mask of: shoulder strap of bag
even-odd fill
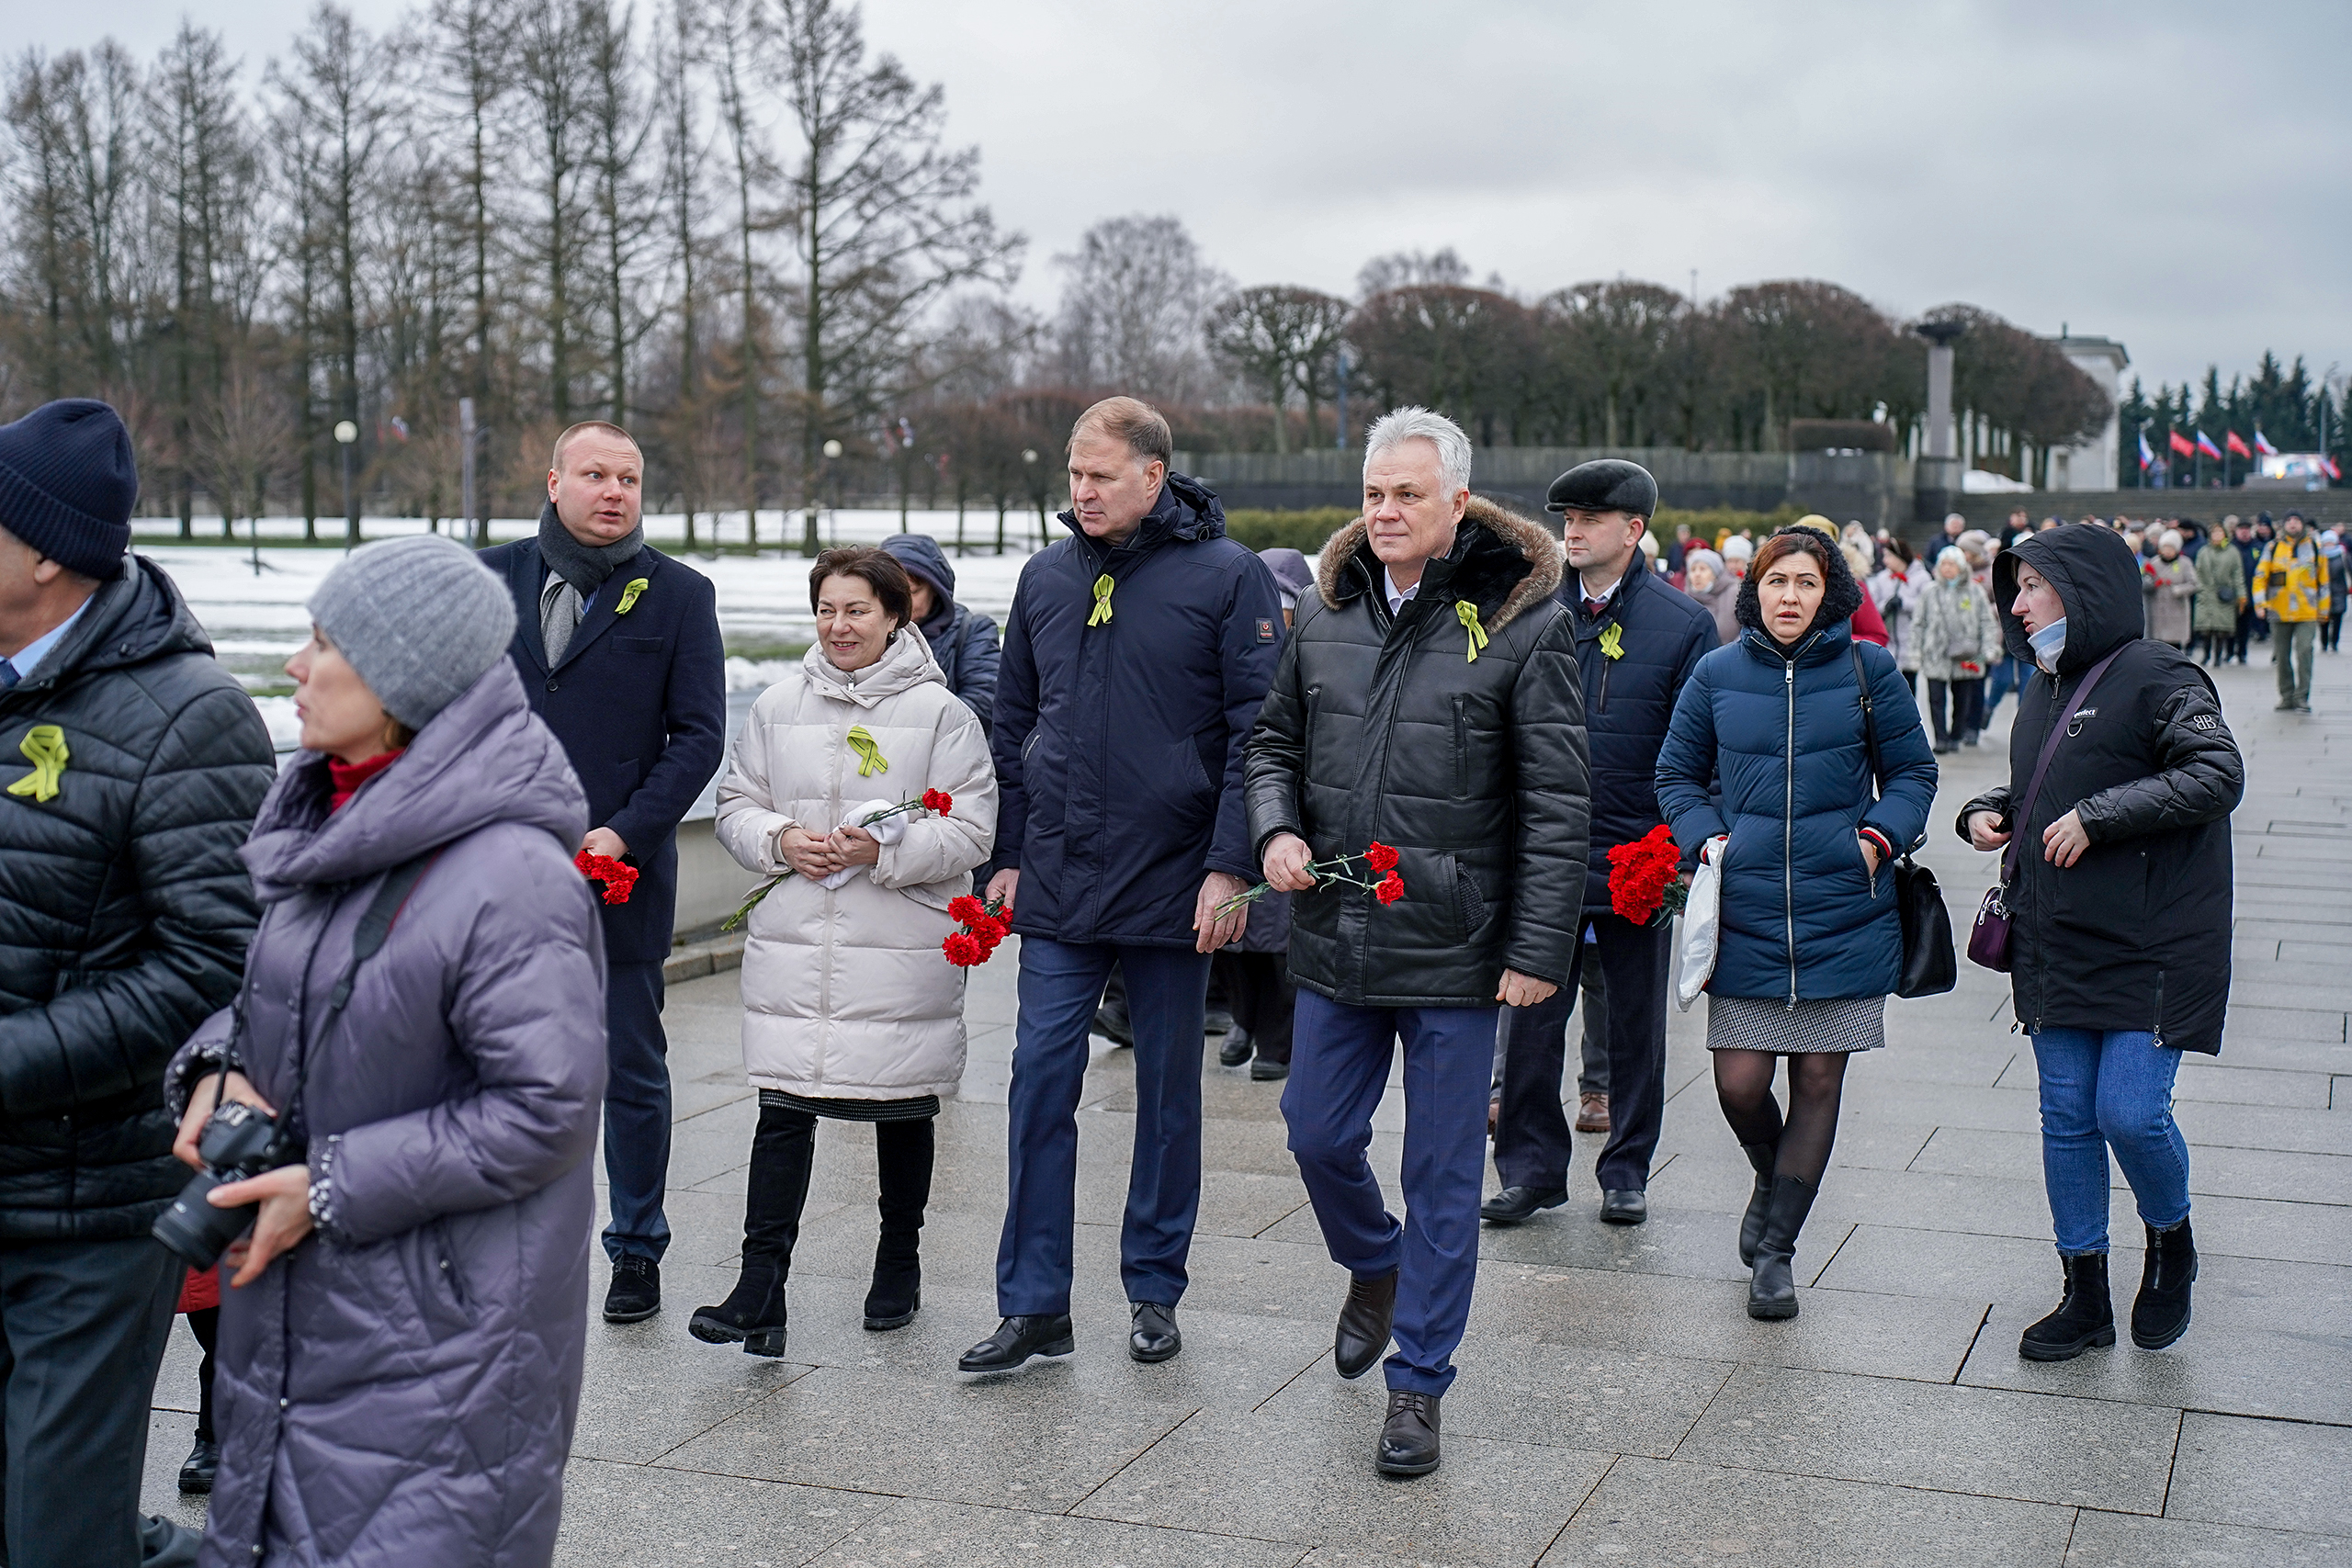
[[[2014,881],[2022,836],[2058,745],[2084,706],[2102,674],[2129,643],[2125,643],[2092,666],[2076,690],[2071,709],[2062,716],[2057,712],[2055,677],[2051,677],[2053,685],[2052,723],[2039,757],[2024,797],[2014,808],[2011,818],[2011,839],[2003,859],[2002,882],[2005,886]]]
[[[1882,782],[1883,771],[1874,715],[1874,705],[1859,644],[1849,643],[1849,653],[1857,678],[1873,798],[1883,798]]]
[[[316,1041],[322,1047],[331,1040],[353,992],[356,976],[362,964],[381,950],[404,904],[440,852],[438,849],[398,865],[384,874],[355,931],[352,956],[333,988]],[[290,1128],[301,1128],[300,1111],[310,1051],[306,1045],[298,1050],[296,1082],[287,1108],[286,1124]]]

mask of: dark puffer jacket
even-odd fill
[[[1289,964],[1296,983],[1340,1002],[1362,1007],[1493,1006],[1504,968],[1559,985],[1568,977],[1584,898],[1591,779],[1572,627],[1553,594],[1563,570],[1560,546],[1543,526],[1474,496],[1450,554],[1427,565],[1415,596],[1393,617],[1362,519],[1332,536],[1318,559],[1317,596],[1302,600],[1298,619],[1251,739],[1247,770],[1251,838],[1258,857],[1277,832],[1301,836],[1318,861],[1360,852],[1374,840],[1398,850],[1405,897],[1385,908],[1366,890],[1339,884],[1295,896]],[[1488,640],[1474,660],[1460,604],[1474,604]]]
[[[166,574],[132,556],[121,576],[102,585],[41,666],[0,698],[0,1240],[128,1237],[144,1235],[188,1174],[169,1154],[175,1128],[164,1105],[164,1066],[191,1032],[232,996],[258,913],[239,850],[275,773],[271,744],[253,702],[211,657],[210,645]],[[29,729],[48,724],[61,728],[70,759],[49,801],[5,792],[34,771],[21,750]]]
[[[236,1055],[262,1097],[287,1109],[303,1061],[301,1109],[320,1228],[243,1288],[223,1290],[215,1380],[220,1460],[201,1563],[218,1568],[261,1561],[355,1568],[433,1563],[537,1568],[551,1559],[582,1374],[595,1194],[591,1166],[605,1081],[604,965],[596,901],[571,861],[588,818],[584,796],[555,736],[530,712],[514,666],[503,659],[424,727],[408,750],[331,816],[326,760],[303,752],[271,791],[244,853],[267,911],[253,945]],[[322,1025],[383,873],[436,849],[379,952],[357,970],[346,1012],[330,1037]],[[173,1066],[175,1100],[232,1033],[228,1010],[207,1021]]]
[[[1691,848],[1725,832],[1718,955],[1707,990],[1716,996],[1804,1000],[1885,996],[1896,990],[1901,970],[1901,930],[1893,878],[1883,866],[1871,874],[1856,834],[1866,825],[1899,852],[1921,842],[1939,773],[1907,682],[1886,649],[1852,639],[1849,617],[1862,597],[1841,554],[1832,548],[1825,570],[1826,591],[1811,629],[1790,649],[1765,631],[1753,571],[1738,594],[1742,639],[1704,656],[1681,697],[1657,767],[1657,795],[1679,844]],[[1884,774],[1875,801],[1860,696],[1861,678],[1869,680]],[[1711,798],[1710,782],[1720,774],[1721,800]]]
[[[1153,508],[1126,543],[1114,547],[1085,536],[1069,512],[1060,518],[1072,532],[1024,565],[1008,620],[991,742],[1001,792],[993,870],[1020,869],[1013,931],[1055,940],[1193,948],[1195,905],[1205,875],[1215,870],[1256,881],[1240,789],[1243,750],[1278,657],[1282,623],[1278,592],[1265,564],[1226,535],[1222,507],[1211,491],[1170,472]],[[1095,622],[1097,580],[1111,578],[1110,618]]]
[[[1557,592],[1574,628],[1590,748],[1592,815],[1585,904],[1588,913],[1610,910],[1608,850],[1639,840],[1664,820],[1656,796],[1656,765],[1678,698],[1699,661],[1718,641],[1713,614],[1645,568],[1643,556],[1637,551],[1600,615],[1589,619],[1583,613],[1579,582],[1572,572]]]
[[[2009,652],[2029,660],[2032,650],[2014,610],[2018,566],[2027,564],[2049,580],[2067,612],[2056,681],[2038,671],[2024,688],[2011,741],[2011,783],[1968,802],[1955,824],[1965,840],[1969,816],[1986,809],[2010,819],[2057,716],[2070,712],[2086,669],[2120,647],[2084,713],[2060,742],[2021,837],[2018,879],[2003,899],[2012,912],[2010,957],[2015,1015],[2030,1032],[2046,1026],[2153,1032],[2161,1045],[2218,1055],[2230,985],[2233,875],[2229,818],[2244,793],[2244,765],[2209,677],[2191,657],[2141,637],[2140,566],[2122,539],[2098,525],[2071,525],[2035,536],[1996,558],[1993,579]],[[2075,866],[2062,870],[2041,857],[2041,834],[2071,808],[2091,841]]]
[[[956,573],[940,545],[929,535],[907,534],[885,538],[879,547],[898,559],[910,574],[926,581],[934,596],[933,615],[917,624],[938,663],[947,687],[977,715],[986,735],[992,724],[1001,651],[998,625],[989,616],[955,601]]]

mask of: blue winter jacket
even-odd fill
[[[1657,768],[1657,798],[1679,843],[1692,847],[1725,831],[1718,957],[1708,988],[1711,995],[1800,1000],[1884,996],[1897,989],[1902,936],[1891,874],[1869,872],[1856,830],[1866,823],[1901,852],[1922,842],[1937,784],[1938,769],[1907,683],[1886,649],[1852,640],[1847,619],[1810,631],[1791,656],[1756,623],[1745,626],[1740,640],[1704,655],[1682,693]],[[1854,658],[1856,649],[1870,682],[1883,767],[1883,797],[1873,800]],[[1741,619],[1752,621],[1754,591],[1742,593]],[[1709,783],[1720,773],[1721,805],[1710,797]]]
[[[1172,471],[1136,535],[1115,548],[1086,536],[1065,512],[1072,536],[1042,550],[1023,567],[1007,622],[990,741],[1001,784],[997,849],[991,869],[1020,869],[1012,930],[1057,941],[1193,947],[1196,897],[1211,870],[1257,882],[1241,786],[1244,748],[1274,671],[1283,635],[1279,592],[1269,570],[1250,550],[1226,537],[1223,510],[1213,491]],[[1096,582],[1112,579],[1107,618],[1098,618]]]

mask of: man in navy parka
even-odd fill
[[[961,1358],[961,1371],[992,1373],[1069,1352],[1078,1102],[1089,1057],[1087,1033],[1114,962],[1125,976],[1136,1045],[1136,1126],[1121,1250],[1135,1359],[1162,1361],[1182,1348],[1175,1320],[1198,1203],[1204,1007],[1211,953],[1241,936],[1247,906],[1216,911],[1256,879],[1242,796],[1243,750],[1274,671],[1283,628],[1279,591],[1264,564],[1226,536],[1222,508],[1212,491],[1169,468],[1173,445],[1166,420],[1143,402],[1114,397],[1081,415],[1069,438],[1070,533],[1024,566],[1008,617],[990,737],[1001,793],[989,896],[1008,902],[1021,943],[1017,1035],[1009,1095],[1008,1202],[997,1268],[1001,1328]]]

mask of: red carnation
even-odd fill
[[[1636,924],[1651,923],[1662,914],[1669,917],[1683,902],[1683,891],[1678,880],[1680,853],[1668,828],[1660,824],[1636,841],[1612,847],[1607,854],[1611,868],[1609,882],[1612,911]]]
[[[961,967],[970,967],[985,962],[987,952],[978,939],[969,933],[960,931],[948,935],[943,942],[943,952],[950,964]]]
[[[1383,905],[1391,905],[1399,900],[1405,895],[1405,888],[1400,876],[1392,869],[1374,889],[1376,899]]]
[[[921,804],[924,808],[942,815],[947,814],[951,809],[953,802],[952,796],[945,792],[927,789],[921,795]]]
[[[967,895],[951,899],[946,911],[950,918],[961,924],[971,926],[982,919],[989,918],[986,907],[978,897]]]
[[[1394,872],[1399,862],[1398,852],[1394,848],[1375,840],[1369,843],[1363,856],[1371,870],[1381,873]]]
[[[575,856],[574,865],[587,879],[604,884],[603,901],[608,905],[626,905],[639,874],[638,870],[615,858],[593,854],[583,850]]]

